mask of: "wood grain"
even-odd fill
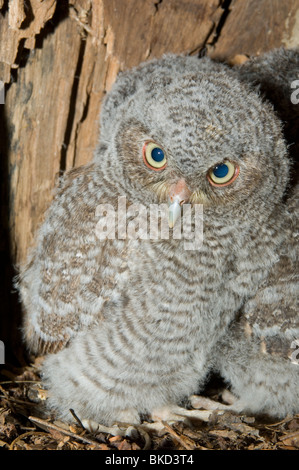
[[[23,0],[9,0],[7,11],[3,5],[4,1],[0,6],[1,11],[0,14],[0,78],[5,83],[10,83],[10,78],[11,68],[18,68],[17,59],[24,47],[32,50],[35,46],[35,36],[40,33],[42,29],[47,22],[53,15],[55,11],[57,0],[31,0],[28,4],[26,8]]]
[[[236,54],[241,54],[249,56],[257,55],[281,46],[288,48],[299,46],[299,0],[286,0],[282,1],[278,0],[233,0],[229,7],[229,13],[223,26],[219,38],[214,47],[209,48],[209,54],[214,58],[221,60],[231,60]]]
[[[80,47],[80,37],[76,31],[76,25],[70,21],[63,21],[57,27],[54,34],[50,34],[43,40],[42,48],[38,48],[31,52],[25,66],[19,69],[16,81],[11,84],[6,97],[7,120],[10,140],[9,155],[10,203],[9,215],[11,231],[11,238],[13,259],[19,261],[25,259],[28,246],[32,244],[36,228],[40,224],[44,213],[52,198],[54,186],[58,179],[61,162],[61,157],[67,125],[73,84],[72,78],[75,73]],[[64,50],[68,50],[67,56]]]
[[[196,53],[204,46],[205,42],[214,29],[223,11],[219,0],[208,1],[204,0],[168,0],[167,2],[126,0],[104,0],[93,5],[90,23],[87,30],[81,22],[81,26],[86,33],[86,44],[79,82],[76,108],[74,116],[73,127],[67,152],[67,161],[66,168],[83,164],[91,160],[98,135],[98,117],[102,98],[111,87],[119,71],[122,71],[137,65],[142,61],[160,56],[167,52],[182,53]],[[77,2],[73,2],[77,12],[77,23],[83,11],[77,8]],[[177,33],[179,29],[180,33],[179,41]]]

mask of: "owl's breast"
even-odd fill
[[[221,331],[231,320],[236,310],[239,306],[239,299],[237,295],[227,289],[225,285],[225,273],[228,268],[223,265],[219,269],[219,260],[213,261],[213,257],[204,252],[193,252],[178,248],[177,243],[172,249],[169,243],[153,243],[146,241],[135,241],[127,246],[127,268],[122,272],[115,273],[115,288],[105,310],[107,315],[111,316],[111,308],[118,310],[120,308],[120,316],[127,315],[137,323],[153,328],[153,334],[163,331],[164,338],[173,338],[177,337],[190,339],[208,335],[215,336],[217,330]]]

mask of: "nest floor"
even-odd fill
[[[0,381],[0,447],[4,450],[126,450],[136,451],[145,450],[166,451],[176,450],[180,451],[211,450],[299,450],[299,415],[288,417],[278,423],[265,419],[225,412],[220,415],[213,413],[207,422],[196,420],[186,422],[177,422],[171,425],[165,422],[161,422],[160,431],[147,430],[145,421],[139,427],[104,429],[90,433],[84,428],[74,413],[74,424],[70,425],[57,420],[52,416],[46,414],[44,403],[45,396],[41,385],[39,373],[40,359],[37,359],[33,364],[19,368],[6,365],[1,372]],[[217,400],[220,391],[212,387],[207,393],[210,398]]]

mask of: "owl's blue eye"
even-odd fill
[[[145,164],[151,169],[157,171],[164,169],[166,165],[167,161],[164,152],[160,147],[159,145],[152,141],[146,141],[143,147],[143,159]]]
[[[224,164],[217,165],[212,171],[213,175],[217,177],[215,178],[223,178],[228,174],[229,170],[228,166],[227,165],[223,163]]]
[[[160,162],[164,160],[164,154],[163,150],[158,147],[155,147],[151,152],[151,156],[154,161],[156,162]]]
[[[229,161],[224,162],[220,163],[215,166],[208,171],[207,177],[209,181],[212,186],[226,186],[230,184],[235,180],[239,173],[239,166]]]

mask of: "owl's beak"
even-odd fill
[[[191,193],[184,179],[180,179],[178,182],[171,186],[169,194],[169,201],[168,216],[169,228],[173,228],[176,222],[181,216],[181,206],[188,201]]]
[[[168,215],[168,219],[169,227],[172,228],[173,228],[177,220],[180,218],[181,214],[181,206],[179,200],[175,199],[172,203],[170,202],[169,201]]]

